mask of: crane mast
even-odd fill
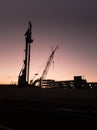
[[[33,41],[31,37],[32,31],[31,33],[32,29],[32,25],[30,21],[28,24],[28,28],[25,34],[25,42],[26,40],[25,45],[25,56],[23,68],[21,70],[18,77],[18,83],[19,87],[23,87],[27,85],[29,82],[29,76],[30,62],[30,56],[31,44]]]

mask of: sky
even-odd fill
[[[97,82],[97,1],[93,0],[0,0],[0,83],[17,83],[18,79],[18,76],[23,65],[24,54],[25,46],[25,39],[24,35],[28,27],[28,21],[30,20],[32,24],[32,37],[34,41],[31,45],[30,73],[30,80],[33,79],[35,74],[38,73],[38,76],[34,78],[40,77],[46,65],[48,59],[52,51],[51,48],[55,48],[58,44],[59,46],[58,50],[55,53],[54,58],[52,63],[47,74],[47,79],[62,80],[72,80],[74,76],[82,76],[89,82]]]

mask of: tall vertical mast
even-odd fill
[[[31,32],[32,34],[31,30],[32,32],[32,25],[29,21],[28,28],[28,29],[25,34],[26,44],[25,57],[25,78],[28,84],[29,82],[29,76],[30,62],[30,54],[31,44],[33,41],[31,37]]]
[[[31,33],[32,29],[32,25],[30,21],[28,24],[28,28],[25,34],[25,42],[26,40],[25,45],[25,54],[24,65],[23,69],[21,69],[18,79],[18,84],[21,88],[22,87],[29,83],[29,76],[30,62],[30,56],[31,44],[33,41],[31,37],[32,31]]]

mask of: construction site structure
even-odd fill
[[[18,86],[21,87],[26,87],[29,83],[29,76],[30,62],[30,56],[31,44],[33,41],[31,37],[32,31],[32,25],[30,21],[29,20],[28,27],[28,28],[25,34],[25,58],[23,62],[24,62],[23,66],[19,74],[18,79]]]
[[[47,61],[46,65],[40,78],[40,79],[35,80],[33,84],[33,86],[37,86],[35,84],[38,82],[39,85],[37,85],[41,88],[43,88],[44,85],[46,89],[46,86],[50,86],[51,83],[52,85],[53,80],[48,79],[48,81],[46,78],[48,71],[53,60],[54,55],[59,46],[58,44],[52,52]]]

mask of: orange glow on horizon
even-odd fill
[[[96,68],[96,64],[90,64],[82,59],[82,57],[77,56],[79,55],[74,54],[75,52],[72,55],[72,51],[65,49],[64,48],[65,45],[60,45],[59,48],[59,50],[57,50],[54,56],[54,64],[51,64],[46,78],[49,79],[53,79],[57,81],[68,80],[73,80],[73,76],[84,76],[88,82],[95,82],[97,81],[97,77],[95,69],[92,68]],[[10,52],[10,49],[8,55],[7,54],[4,60],[4,58],[1,57],[1,67],[0,80],[0,84],[5,84],[16,83],[17,85],[18,80],[18,76],[23,64],[24,54],[24,50],[23,52],[24,46],[22,42],[23,47],[20,48],[20,49],[17,54],[17,50]],[[51,47],[48,43],[47,45],[44,43],[48,41],[46,40],[45,42],[42,38],[43,42],[42,46],[41,46],[38,44],[32,44],[31,49],[31,53],[30,70],[30,81],[37,72],[38,74],[39,75],[35,77],[38,78],[41,76],[41,75],[44,69],[48,59],[51,53]],[[9,62],[7,59],[6,61],[6,57],[9,58]],[[56,46],[55,44],[54,47]],[[65,50],[65,54],[64,52]],[[83,60],[83,62],[81,61]],[[52,40],[53,42],[53,39]],[[91,68],[93,69],[90,69]]]

